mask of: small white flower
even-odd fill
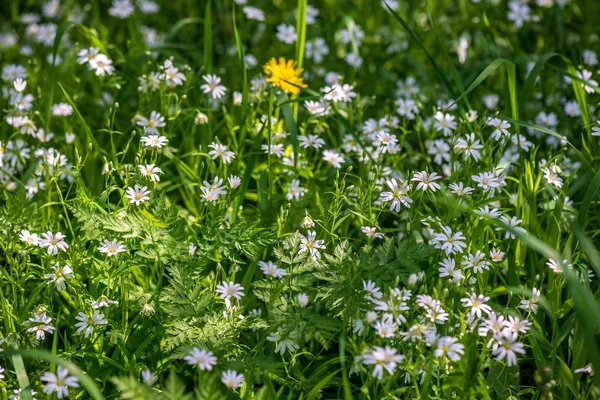
[[[325,249],[324,240],[316,240],[316,231],[308,231],[307,236],[300,234],[300,240],[301,242],[298,254],[301,254],[307,251],[309,252],[313,259],[320,259],[321,255],[319,251],[321,249]]]
[[[138,167],[142,175],[149,178],[154,182],[159,182],[160,178],[159,174],[163,174],[163,172],[160,168],[155,166],[155,164],[149,164],[145,165],[139,165]]]
[[[517,333],[509,330],[503,330],[500,334],[495,337],[495,342],[492,349],[492,354],[499,360],[507,359],[507,366],[512,366],[517,365],[516,353],[525,354],[526,352],[522,343],[517,341]]]
[[[72,106],[66,103],[57,103],[59,104],[54,104],[52,107],[52,114],[55,116],[69,116],[72,114],[73,110]]]
[[[442,187],[434,181],[438,180],[443,178],[435,172],[428,174],[426,171],[416,172],[412,180],[418,182],[416,189],[426,191],[429,187],[429,189],[434,192]]]
[[[110,241],[108,240],[104,240],[98,249],[98,251],[105,254],[109,257],[117,256],[118,254],[127,250],[123,243],[119,241],[115,240]]]
[[[373,350],[363,353],[361,357],[363,365],[374,365],[372,376],[376,377],[380,380],[382,380],[384,370],[388,372],[390,375],[395,373],[398,364],[403,362],[405,358],[402,354],[398,354],[396,349],[388,346],[384,347],[375,346]]]
[[[304,293],[300,293],[297,297],[298,305],[302,308],[306,307],[307,306],[309,301],[308,296]]]
[[[470,307],[469,313],[472,315],[476,315],[478,318],[482,318],[482,311],[486,314],[490,314],[492,312],[492,308],[485,303],[490,299],[482,295],[478,295],[473,293],[467,298],[462,298],[461,301],[465,307]]]
[[[279,268],[276,264],[269,260],[269,261],[265,262],[263,261],[259,261],[258,265],[259,265],[263,273],[264,274],[268,276],[280,279],[284,277],[283,276],[287,275],[287,272],[283,269]]]
[[[129,187],[126,192],[126,198],[133,204],[137,206],[149,200],[150,200],[150,192],[146,186],[140,188],[138,184],[135,184],[134,187]]]
[[[63,239],[67,237],[60,232],[54,234],[50,231],[42,234],[43,238],[39,240],[39,247],[47,247],[48,254],[58,254],[58,250],[66,252],[69,246]]]
[[[19,236],[20,240],[26,243],[27,245],[32,246],[38,246],[40,241],[40,239],[38,235],[34,233],[31,233],[27,230],[22,230]]]
[[[13,81],[13,85],[16,91],[19,92],[23,92],[25,89],[27,85],[27,81],[23,79],[19,78],[18,78]]]
[[[517,226],[523,221],[519,219],[518,219],[514,216],[510,219],[509,219],[505,216],[501,216],[500,219],[503,224],[507,226],[520,233],[526,233],[525,229],[521,227]],[[507,229],[505,236],[506,239],[510,238],[513,239],[516,237],[514,233],[508,230]],[[503,229],[505,228],[499,227],[495,229],[498,231]]]
[[[323,153],[323,160],[324,160],[330,163],[334,168],[339,169],[341,168],[341,165],[344,161],[344,157],[341,155],[336,151],[332,149],[333,150],[324,150]]]
[[[458,339],[448,336],[438,338],[437,342],[437,346],[434,352],[435,357],[440,357],[445,355],[453,361],[459,361],[464,353],[464,345],[457,343]]]
[[[361,230],[367,237],[372,238],[382,239],[384,237],[383,233],[377,232],[377,228],[375,227],[363,226],[362,225]]]
[[[142,370],[141,375],[142,379],[146,385],[151,386],[152,386],[156,383],[157,379],[158,379],[150,369],[146,369]]]
[[[203,75],[202,78],[206,83],[200,86],[204,93],[210,93],[213,99],[217,99],[221,98],[225,95],[227,88],[219,83],[221,83],[221,78],[213,74]]]
[[[195,366],[201,370],[206,370],[211,371],[217,363],[217,359],[212,352],[205,350],[201,350],[197,347],[193,347],[189,354],[184,357],[184,360],[190,365]]]
[[[97,54],[94,58],[89,60],[88,65],[91,70],[95,71],[96,75],[99,76],[110,75],[114,72],[115,68],[112,64],[112,60],[103,54]]]
[[[229,151],[227,146],[222,144],[217,143],[213,143],[208,146],[213,150],[209,151],[209,155],[214,159],[221,157],[221,159],[224,164],[230,164],[235,157],[235,153],[233,151]]]
[[[221,298],[228,299],[235,298],[239,300],[244,296],[244,288],[240,284],[232,282],[227,282],[223,281],[221,284],[216,286],[216,291],[220,296]]]
[[[166,126],[165,119],[161,114],[156,111],[152,111],[149,119],[142,116],[138,117],[137,125],[144,127],[147,135],[159,135],[159,132],[157,128],[161,128]]]
[[[92,335],[96,326],[105,325],[109,322],[104,318],[105,315],[98,310],[94,310],[94,311],[91,317],[83,312],[79,312],[75,319],[81,321],[74,325],[78,328],[76,333],[80,333],[83,332],[85,339]]]
[[[56,374],[48,371],[43,374],[40,379],[44,384],[43,392],[49,394],[55,393],[58,399],[69,396],[69,387],[75,388],[79,387],[78,378],[69,375],[68,369],[58,365]]]
[[[44,278],[48,281],[47,284],[55,283],[58,291],[66,290],[66,280],[74,279],[73,271],[68,264],[61,268],[57,262],[54,267],[53,267],[55,273],[45,274]]]
[[[277,33],[276,35],[277,39],[287,44],[292,44],[296,42],[296,28],[292,25],[281,24],[277,26]]]
[[[146,135],[148,136],[143,136],[140,140],[146,147],[155,148],[161,149],[165,144],[166,145],[169,141],[166,137],[158,135]]]
[[[242,386],[244,379],[244,375],[241,373],[238,374],[236,371],[231,370],[227,370],[222,373],[221,382],[231,389],[236,389]]]

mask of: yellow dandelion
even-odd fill
[[[305,88],[308,86],[303,82],[303,78],[300,76],[303,70],[302,68],[295,68],[296,64],[296,60],[290,60],[286,61],[284,57],[280,57],[278,61],[273,57],[264,67],[264,71],[267,76],[267,81],[271,83],[274,87],[279,87],[287,93],[299,94],[301,88]]]

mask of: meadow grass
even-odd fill
[[[0,347],[0,399],[66,398],[121,399],[591,399],[600,397],[600,326],[598,228],[599,153],[597,27],[600,3],[583,0],[437,0],[423,1],[309,0],[160,1],[156,0],[10,1],[0,5],[0,52],[2,120],[0,127]]]

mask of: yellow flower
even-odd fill
[[[264,67],[264,71],[267,76],[267,81],[271,83],[274,87],[279,87],[287,93],[299,94],[300,90],[300,87],[304,88],[308,86],[303,83],[302,77],[300,76],[303,70],[302,68],[295,68],[296,64],[296,60],[290,60],[286,61],[284,57],[280,57],[278,61],[273,57]]]

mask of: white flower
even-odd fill
[[[247,18],[259,21],[265,21],[265,14],[262,10],[252,6],[248,6],[243,8],[243,11]]]
[[[318,249],[325,249],[324,240],[316,240],[316,231],[308,231],[307,236],[300,234],[300,240],[301,242],[298,254],[301,254],[307,251],[309,252],[313,259],[320,259],[321,255]]]
[[[78,52],[78,55],[77,62],[82,65],[86,63],[88,63],[92,60],[99,54],[100,54],[100,50],[99,49],[94,47],[91,47],[87,49],[83,49]]]
[[[221,157],[222,162],[225,164],[229,164],[235,158],[235,154],[233,151],[229,151],[227,146],[222,144],[217,143],[213,143],[208,146],[214,150],[209,151],[209,155],[214,159]]]
[[[287,274],[285,270],[280,268],[276,264],[269,260],[268,262],[261,261],[260,260],[258,264],[265,275],[280,279]]]
[[[231,370],[227,370],[222,373],[221,378],[221,382],[231,389],[235,389],[241,387],[244,381],[244,375],[241,373],[238,374],[236,371]]]
[[[579,368],[574,371],[576,373],[586,373],[590,375],[593,375],[594,373],[593,369],[592,364],[589,364],[584,367],[580,368]]]
[[[518,219],[514,216],[510,219],[509,219],[505,216],[501,216],[500,219],[502,223],[513,230],[523,234],[526,233],[525,229],[522,229],[524,228],[517,226],[523,221],[519,219]],[[505,236],[506,239],[510,238],[514,239],[515,238],[515,234],[507,229]],[[499,227],[495,229],[498,231],[504,229],[503,227]]]
[[[8,397],[9,400],[21,400],[23,399],[22,395],[22,391],[21,388],[19,388],[13,390],[13,394]],[[32,391],[30,392],[32,396],[34,396],[38,393],[36,391]],[[32,400],[36,400],[36,397],[32,397]]]
[[[434,192],[442,187],[437,183],[435,181],[443,178],[435,172],[428,174],[426,171],[416,172],[412,180],[418,182],[416,189],[425,191],[429,188]]]
[[[304,105],[309,112],[310,113],[316,116],[324,116],[328,114],[331,109],[331,106],[326,102],[321,101],[321,102],[314,101],[310,100],[305,100]]]
[[[153,386],[156,382],[158,378],[154,375],[150,369],[143,369],[141,373],[142,380],[143,380],[145,384],[149,386]]]
[[[34,233],[31,233],[27,230],[22,230],[19,236],[20,240],[26,243],[27,245],[32,246],[38,246],[40,241],[40,239],[38,235]]]
[[[27,85],[27,81],[21,78],[18,78],[13,81],[13,85],[16,91],[19,92],[23,92],[25,89]]]
[[[490,257],[493,262],[500,262],[503,260],[505,253],[500,250],[493,248],[490,252]]]
[[[39,247],[47,247],[48,254],[58,254],[58,250],[66,252],[69,246],[63,239],[67,237],[60,232],[54,234],[50,231],[42,234],[43,238],[39,240]]]
[[[341,163],[343,163],[345,158],[336,151],[332,149],[330,150],[324,150],[323,153],[323,160],[324,160],[330,163],[334,168],[339,169],[341,168]]]
[[[471,157],[477,161],[481,159],[481,155],[479,150],[483,148],[483,145],[481,145],[479,140],[475,140],[475,134],[471,133],[470,135],[466,135],[464,140],[463,138],[458,139],[457,143],[455,144],[454,149],[457,152],[463,152],[465,160]]]
[[[472,268],[474,273],[479,273],[484,271],[482,270],[489,270],[489,261],[484,260],[485,254],[478,249],[475,254],[468,254],[466,260],[462,261],[465,269]]]
[[[277,33],[276,35],[277,39],[287,44],[291,44],[295,43],[296,39],[296,28],[292,25],[281,24],[277,26]]]
[[[241,179],[239,176],[231,175],[233,176],[228,177],[228,182],[231,189],[235,189],[240,186],[242,180]]]
[[[119,241],[115,240],[110,241],[108,240],[104,240],[98,249],[100,253],[105,253],[109,257],[117,256],[118,254],[127,250],[123,243]]]
[[[201,90],[202,89],[204,93],[211,93],[212,99],[217,99],[221,98],[225,95],[226,91],[226,87],[220,84],[221,78],[213,74],[203,75],[202,78],[206,83],[201,86]]]
[[[112,60],[103,54],[97,54],[94,58],[89,60],[88,63],[89,68],[95,72],[97,76],[111,75],[115,69],[112,64]]]
[[[547,168],[542,169],[545,178],[549,184],[553,184],[554,185],[558,188],[562,188],[563,184],[563,181],[558,174],[554,172]]]
[[[122,19],[125,19],[132,15],[135,10],[133,4],[131,4],[130,0],[114,0],[111,7],[109,8],[108,12],[111,16]]]
[[[43,392],[49,394],[55,393],[58,399],[69,396],[69,387],[75,388],[79,387],[78,379],[76,377],[70,376],[68,370],[62,366],[58,366],[56,374],[48,371],[43,374],[39,379],[46,384],[44,384]]]
[[[409,185],[405,182],[399,179],[394,179],[390,180],[387,180],[386,183],[392,192],[381,192],[381,199],[383,202],[387,202],[391,201],[390,210],[400,212],[401,205],[403,205],[409,209],[413,200],[406,195],[410,189]]]
[[[557,273],[561,273],[564,272],[564,269],[560,262],[554,259],[550,258],[548,262],[547,261],[547,265],[553,272]],[[572,269],[572,264],[568,263],[569,262],[565,259],[562,264],[564,264],[568,269]]]
[[[486,124],[493,128],[492,137],[497,141],[501,140],[504,137],[509,137],[510,135],[508,129],[512,126],[507,122],[498,118],[493,118]]]
[[[273,342],[277,342],[275,349],[275,352],[283,355],[287,351],[292,352],[292,353],[299,349],[299,346],[290,338],[282,340],[279,334],[275,333],[271,333],[267,336],[267,340]]]
[[[495,342],[492,349],[492,354],[499,360],[507,359],[507,366],[512,366],[517,365],[516,353],[522,354],[526,354],[523,344],[517,341],[517,333],[509,330],[503,330],[499,335],[495,337]]]
[[[303,196],[305,192],[305,188],[301,186],[300,187],[300,182],[298,179],[294,179],[290,184],[287,191],[286,198],[289,200],[294,200],[292,199],[298,200]]]
[[[109,322],[104,318],[105,315],[98,310],[94,310],[91,318],[86,314],[82,312],[79,312],[75,319],[81,321],[74,325],[78,328],[76,333],[84,332],[84,337],[87,338],[92,335],[96,326],[101,325],[105,325]]]
[[[52,320],[53,319],[45,314],[47,313],[42,313],[40,314],[35,314],[33,318],[29,318],[28,323],[32,323],[35,325],[26,330],[30,333],[34,333],[36,337],[36,340],[44,340],[46,333],[52,334],[55,328],[49,325]]]
[[[184,74],[180,72],[178,68],[171,65],[167,67],[165,67],[163,78],[168,87],[173,87],[182,85],[186,78]]]
[[[476,315],[479,318],[481,318],[483,312],[487,314],[491,314],[492,310],[490,306],[485,303],[489,301],[489,297],[486,297],[482,295],[478,295],[473,293],[467,298],[462,298],[461,301],[465,307],[470,307],[469,313],[472,315]]]
[[[445,136],[449,136],[451,132],[455,130],[457,126],[454,115],[448,114],[444,114],[438,111],[434,117],[437,122],[433,125],[437,131],[442,131]]]
[[[72,114],[73,110],[72,106],[66,103],[57,103],[59,104],[54,104],[52,107],[52,114],[55,116],[69,116]]]
[[[89,300],[90,304],[93,309],[106,308],[110,306],[111,305],[117,305],[120,303],[117,301],[108,299],[106,296],[102,295],[96,300]]]
[[[528,299],[522,299],[519,308],[520,308],[529,312],[537,313],[538,305],[539,299],[540,301],[540,296],[541,294],[539,289],[533,288],[532,289],[532,296]]]
[[[462,197],[467,195],[471,195],[474,191],[474,189],[470,187],[465,187],[462,181],[457,183],[451,183],[449,186],[452,192],[458,196]]]
[[[239,300],[244,296],[244,289],[239,283],[229,282],[223,281],[221,284],[216,286],[216,291],[220,296],[222,298],[228,299],[235,298]]]
[[[275,144],[271,143],[273,144],[265,144],[261,145],[261,149],[267,154],[272,154],[279,158],[281,158],[284,154],[284,144]]]
[[[367,237],[372,238],[382,239],[384,236],[382,233],[378,232],[376,227],[363,226],[362,225],[361,230]]]
[[[196,366],[201,370],[206,370],[211,371],[216,364],[217,363],[217,359],[212,352],[205,350],[201,350],[197,347],[193,347],[189,354],[184,357],[184,360],[190,365]]]
[[[68,264],[61,268],[57,262],[54,267],[54,273],[46,274],[44,276],[45,279],[48,280],[47,284],[55,283],[58,291],[61,291],[66,289],[65,281],[74,278],[73,271]]]
[[[142,116],[138,117],[137,125],[144,127],[147,135],[159,135],[158,128],[166,126],[165,119],[161,114],[156,111],[152,111],[149,119]]]
[[[434,352],[435,357],[441,357],[445,355],[453,361],[459,361],[464,353],[464,345],[457,343],[458,339],[448,336],[438,338],[437,343],[437,347]]]
[[[467,246],[464,240],[466,239],[460,231],[453,233],[452,229],[448,226],[441,226],[442,233],[436,233],[433,238],[432,242],[433,242],[435,248],[440,249],[446,252],[446,255],[458,253],[462,253]]]
[[[304,293],[299,293],[297,297],[298,305],[302,308],[306,307],[308,304],[308,300],[309,302],[308,296]]]
[[[496,191],[499,193],[501,192],[501,183],[497,176],[496,176],[495,172],[485,172],[478,175],[472,176],[473,181],[478,183],[478,187],[482,188],[484,193],[488,193],[488,197],[492,197]]]
[[[395,337],[397,329],[397,325],[392,321],[388,319],[384,319],[376,322],[374,327],[377,335],[383,338],[391,338]]]
[[[362,363],[366,365],[374,365],[372,376],[376,377],[380,380],[382,380],[384,370],[390,374],[394,374],[399,363],[403,362],[405,358],[402,354],[398,354],[396,349],[388,346],[384,347],[375,346],[373,350],[363,353],[362,357]]]
[[[525,333],[531,328],[532,324],[527,320],[521,320],[520,318],[512,316],[508,316],[508,320],[504,322],[505,329],[507,329],[517,334],[521,333]]]
[[[353,85],[345,84],[341,85],[337,84],[330,87],[325,87],[321,90],[326,94],[322,97],[327,101],[340,102],[349,102],[358,95],[353,91],[354,87]]]
[[[133,204],[137,206],[151,199],[149,195],[152,192],[148,190],[147,185],[140,188],[138,184],[135,184],[134,187],[129,187],[126,192],[126,198]]]
[[[514,22],[515,27],[519,28],[519,29],[523,27],[524,22],[531,20],[531,9],[527,4],[523,2],[518,0],[508,2],[509,11],[507,16],[509,20]]]
[[[143,176],[148,177],[153,181],[155,182],[159,182],[160,178],[159,174],[163,174],[163,172],[160,168],[155,166],[155,164],[150,164],[146,165],[139,165],[138,167],[140,171]]]
[[[163,136],[157,135],[146,135],[148,136],[143,136],[140,140],[146,147],[157,148],[161,148],[169,142],[167,138]]]

